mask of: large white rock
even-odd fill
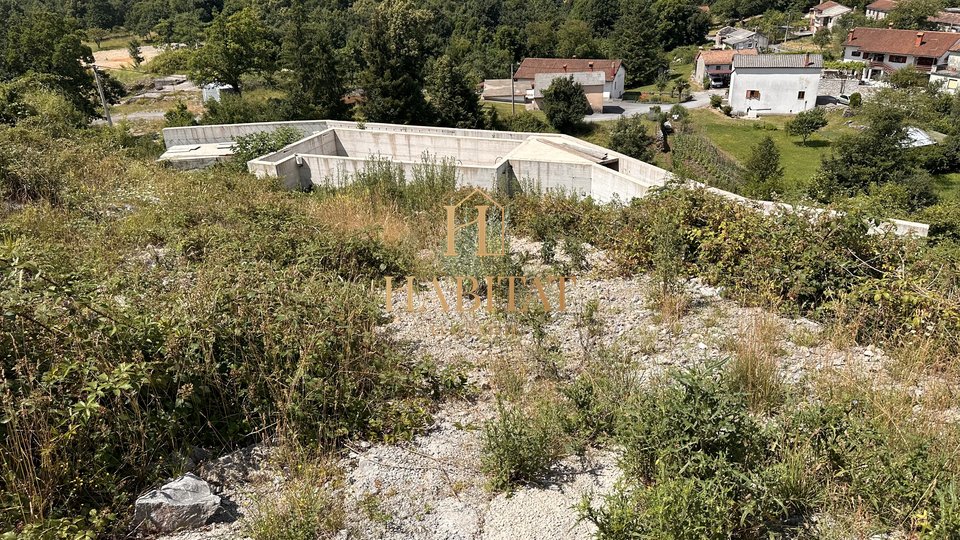
[[[170,532],[203,526],[219,510],[221,498],[212,494],[208,483],[191,473],[189,473],[157,489],[147,492],[136,499],[135,506],[134,525],[141,530],[149,532]]]

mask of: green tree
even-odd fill
[[[588,23],[593,33],[600,36],[606,36],[614,27],[621,15],[621,6],[619,0],[574,0],[571,15],[575,18],[582,20]]]
[[[661,71],[665,71],[668,67],[662,50],[657,43],[656,18],[650,7],[650,0],[638,0],[616,23],[611,41],[618,57],[623,60],[626,66],[627,79],[626,83],[630,86],[639,86],[651,83]]]
[[[461,128],[484,128],[484,118],[483,111],[475,85],[459,67],[455,65],[449,57],[445,55],[435,61],[427,78],[426,85],[427,93],[436,115],[437,123],[442,126]]]
[[[292,7],[282,40],[281,55],[281,63],[290,77],[286,84],[287,92],[287,112],[285,116],[289,119],[309,119],[313,118],[334,119],[346,118],[347,107],[343,100],[345,92],[337,53],[332,45],[327,28],[316,19],[308,17],[301,4],[297,3]]]
[[[656,0],[652,6],[653,11],[657,14],[658,18],[657,30],[658,34],[658,43],[666,50],[671,50],[680,46],[701,43],[710,27],[710,15],[700,10],[698,1],[690,0]]]
[[[937,25],[928,21],[928,17],[935,15],[943,9],[945,4],[940,0],[900,0],[895,7],[889,14],[885,22],[891,25],[895,28],[920,30],[927,29],[933,29]]]
[[[921,72],[913,66],[907,66],[893,72],[889,77],[890,84],[895,88],[917,88],[926,87],[929,80],[929,75]]]
[[[524,33],[526,36],[526,49],[529,56],[536,57],[553,57],[557,48],[557,36],[553,24],[549,21],[535,21],[526,25]]]
[[[216,17],[207,32],[205,44],[198,50],[191,63],[193,78],[202,84],[215,83],[228,84],[234,87],[239,94],[243,88],[243,77],[249,74],[273,72],[276,53],[275,38],[255,8],[246,7],[232,14],[222,13]]]
[[[904,147],[906,132],[903,121],[903,111],[882,105],[874,105],[864,112],[868,125],[861,133],[842,137],[834,144],[832,153],[825,157],[809,191],[810,195],[816,199],[826,202],[838,197],[852,196],[864,192],[872,185],[882,185],[894,182],[903,182],[914,176],[916,169]]]
[[[424,95],[424,64],[430,53],[429,28],[434,16],[427,10],[415,8],[410,0],[387,0],[375,6],[369,14],[362,45],[362,56],[367,66],[360,75],[360,85],[365,95],[360,109],[367,121],[412,124],[431,123],[430,109]]]
[[[561,77],[554,79],[549,87],[543,91],[543,110],[549,123],[560,132],[567,133],[582,125],[584,116],[592,112],[582,86],[574,81],[572,76],[568,77]]]
[[[141,43],[136,39],[132,39],[128,44],[127,50],[131,60],[136,68],[140,67],[144,60],[141,49]]]
[[[762,199],[770,199],[774,194],[782,191],[781,183],[784,172],[780,162],[780,152],[773,140],[770,136],[765,136],[759,143],[752,148],[750,155],[744,164],[745,170],[745,182],[744,195]]]
[[[685,79],[681,78],[674,82],[672,92],[671,90],[671,95],[675,94],[677,95],[678,103],[683,101],[684,94],[690,87],[690,83]]]
[[[832,38],[830,29],[824,27],[817,30],[812,39],[813,44],[817,46],[822,53],[825,47],[831,44]]]
[[[557,48],[556,53],[560,57],[594,58],[600,56],[598,48],[589,25],[584,21],[576,19],[569,19],[561,25],[557,32]]]
[[[47,11],[22,12],[15,9],[7,13],[4,20],[0,20],[0,38],[4,38],[0,50],[0,81],[17,79],[29,74],[37,82],[61,92],[74,106],[85,114],[92,116],[96,114],[96,104],[99,99],[91,71],[85,66],[94,62],[92,50],[82,43],[83,35],[76,22],[58,13]],[[112,79],[105,77],[109,100],[114,101],[119,95]]]
[[[814,108],[809,110],[798,113],[794,118],[787,122],[785,129],[788,135],[801,137],[804,145],[806,145],[808,138],[814,133],[825,127],[828,123],[825,112],[822,108]]]
[[[646,124],[642,116],[637,115],[629,117],[621,117],[613,127],[610,137],[610,148],[618,152],[643,161],[650,161],[654,154],[653,147],[654,139],[648,132]]]
[[[88,39],[94,42],[98,50],[100,49],[103,41],[108,35],[107,31],[101,28],[94,27],[86,29],[86,34]]]
[[[671,75],[669,71],[663,69],[657,76],[654,84],[658,91],[658,99],[662,102],[662,95],[670,83],[671,79]]]

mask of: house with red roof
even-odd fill
[[[757,49],[745,49],[741,50],[729,49],[720,50],[715,48],[714,50],[704,50],[699,52],[696,61],[695,76],[695,80],[699,82],[704,81],[707,76],[710,80],[710,86],[714,88],[728,87],[733,68],[733,57],[738,54],[747,55],[754,55],[758,54]]]
[[[844,49],[844,61],[858,61],[866,63],[865,78],[878,79],[897,70],[910,66],[925,72],[932,72],[946,66],[950,52],[960,46],[960,34],[951,32],[940,32],[877,28],[856,27],[849,32]]]
[[[603,99],[621,99],[625,89],[625,78],[626,72],[622,60],[617,59],[541,58],[525,58],[520,64],[514,75],[516,85],[527,90],[535,90],[537,75],[548,74],[561,74],[590,73],[601,72],[604,76]]]

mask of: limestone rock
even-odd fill
[[[152,490],[137,498],[135,505],[134,526],[146,532],[170,532],[203,526],[220,508],[221,498],[212,494],[209,485],[191,472],[157,489]]]

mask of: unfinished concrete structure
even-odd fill
[[[561,190],[605,202],[642,197],[671,180],[672,174],[664,169],[597,145],[566,135],[448,128],[319,120],[309,121],[164,128],[164,139],[168,150],[159,159],[177,168],[199,168],[224,160],[232,153],[232,141],[241,136],[288,127],[302,131],[304,137],[280,150],[249,161],[248,169],[259,177],[276,177],[289,189],[302,189],[314,186],[339,186],[349,182],[375,160],[387,160],[401,168],[409,180],[426,164],[446,161],[456,167],[458,187],[469,186],[494,190],[515,189]],[[709,192],[754,207],[766,213],[802,211],[815,215],[823,213],[821,209],[798,209],[783,203],[752,200],[730,192],[708,187]],[[927,235],[928,225],[900,220],[890,220],[878,226],[902,234]]]

